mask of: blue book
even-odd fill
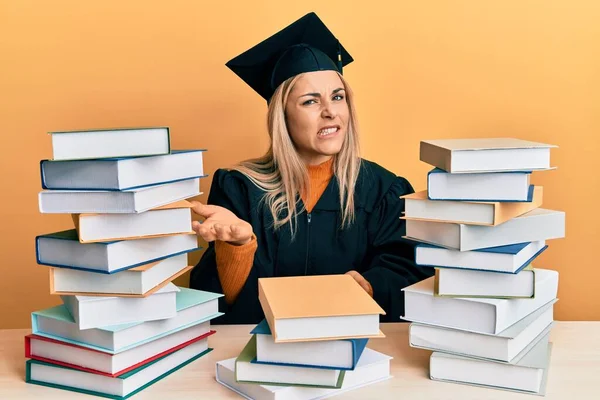
[[[36,258],[38,264],[56,267],[69,268],[93,272],[109,274],[129,269],[177,255],[199,250],[196,233],[174,235],[133,240],[123,240],[107,242],[85,243],[80,243],[76,229],[69,230],[36,236]]]
[[[103,158],[99,159],[58,161],[52,160],[44,160],[40,161],[41,184],[43,189],[60,190],[89,190],[118,191],[136,189],[154,185],[171,183],[193,178],[201,178],[206,177],[203,167],[203,155],[206,149],[196,150],[173,150],[169,154],[150,156]]]
[[[548,248],[544,241],[545,240],[530,242],[465,251],[450,249],[426,243],[418,243],[415,247],[415,263],[420,266],[440,268],[447,268],[466,269],[493,272],[516,274],[529,265],[543,252]]]
[[[271,331],[265,318],[250,333],[256,335],[256,358],[251,361],[253,363],[305,367],[345,370],[354,370],[367,344],[368,339],[348,339],[283,343],[275,343],[272,336]]]
[[[177,313],[175,317],[163,320],[130,323],[90,329],[80,330],[66,307],[61,305],[31,313],[32,334],[42,336],[111,354],[115,354],[180,331],[201,324],[206,324],[206,331],[210,330],[210,321],[222,315],[218,310],[218,300],[223,294],[209,292],[180,287],[176,295],[176,303]]]

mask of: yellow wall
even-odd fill
[[[36,195],[40,189],[39,161],[52,155],[48,131],[87,128],[168,124],[172,130],[173,148],[208,148],[205,167],[209,173],[243,158],[260,154],[266,148],[265,103],[223,65],[226,61],[307,12],[315,10],[357,60],[344,71],[356,93],[365,156],[408,178],[417,190],[425,188],[425,176],[430,167],[418,160],[419,140],[437,138],[511,136],[560,145],[551,155],[557,171],[534,174],[534,183],[544,186],[544,207],[567,211],[567,239],[549,241],[550,248],[540,257],[536,266],[560,270],[559,301],[555,309],[558,320],[600,320],[600,296],[594,296],[600,281],[600,268],[595,260],[600,238],[597,232],[598,169],[593,160],[598,155],[600,128],[600,1],[391,1],[387,4],[372,2],[325,1],[283,3],[279,1],[241,2],[239,7],[215,1],[71,1],[0,1],[0,122],[2,129],[1,186],[3,190],[1,222],[0,328],[30,327],[29,312],[60,303],[59,297],[49,296],[47,267],[35,265],[34,236],[73,227],[68,215],[39,214]],[[205,193],[211,180],[203,180]],[[176,283],[187,285],[187,276]]]

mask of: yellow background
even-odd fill
[[[600,139],[600,1],[388,1],[251,2],[183,1],[0,1],[0,123],[2,127],[0,245],[2,260],[0,282],[0,328],[30,327],[30,312],[61,303],[58,297],[49,295],[47,268],[36,264],[34,236],[73,227],[69,215],[39,214],[37,196],[40,190],[39,161],[51,156],[50,130],[170,125],[174,149],[207,148],[205,169],[212,176],[201,182],[205,194],[215,169],[264,152],[267,143],[265,102],[223,65],[226,61],[310,11],[316,11],[356,60],[344,71],[355,92],[363,142],[363,156],[409,179],[417,190],[424,189],[429,166],[419,161],[419,142],[423,139],[508,136],[559,145],[551,154],[556,171],[533,174],[533,183],[544,186],[544,207],[567,211],[566,239],[548,241],[549,247],[535,265],[560,271],[559,296],[555,317],[559,320],[600,320],[600,267],[595,259],[599,245],[597,202],[600,194],[597,162]],[[188,275],[175,282],[187,286]],[[199,253],[189,258],[195,265]]]

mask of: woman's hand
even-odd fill
[[[373,290],[371,285],[361,274],[354,270],[352,270],[345,273],[353,277],[362,288],[372,297],[373,297]]]
[[[236,245],[242,245],[247,243],[252,239],[253,231],[252,226],[247,222],[238,218],[233,212],[223,207],[212,205],[206,205],[196,201],[192,201],[192,211],[205,219],[203,223],[197,221],[193,221],[192,226],[193,230],[207,242],[218,240],[224,241]]]

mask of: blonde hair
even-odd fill
[[[289,95],[296,81],[300,78],[301,74],[288,79],[277,88],[270,100],[267,117],[267,124],[270,141],[269,149],[263,156],[244,161],[232,167],[246,176],[258,187],[266,192],[261,200],[266,203],[273,217],[275,231],[289,222],[293,239],[296,231],[297,213],[296,206],[300,199],[298,195],[309,191],[309,179],[307,167],[296,150],[286,125],[285,108]],[[352,91],[342,75],[338,73],[346,92],[346,99],[349,109],[349,122],[345,139],[339,153],[335,155],[333,164],[334,178],[338,181],[342,218],[341,225],[342,229],[353,223],[355,218],[354,200],[355,186],[358,176],[361,162],[358,126]]]

